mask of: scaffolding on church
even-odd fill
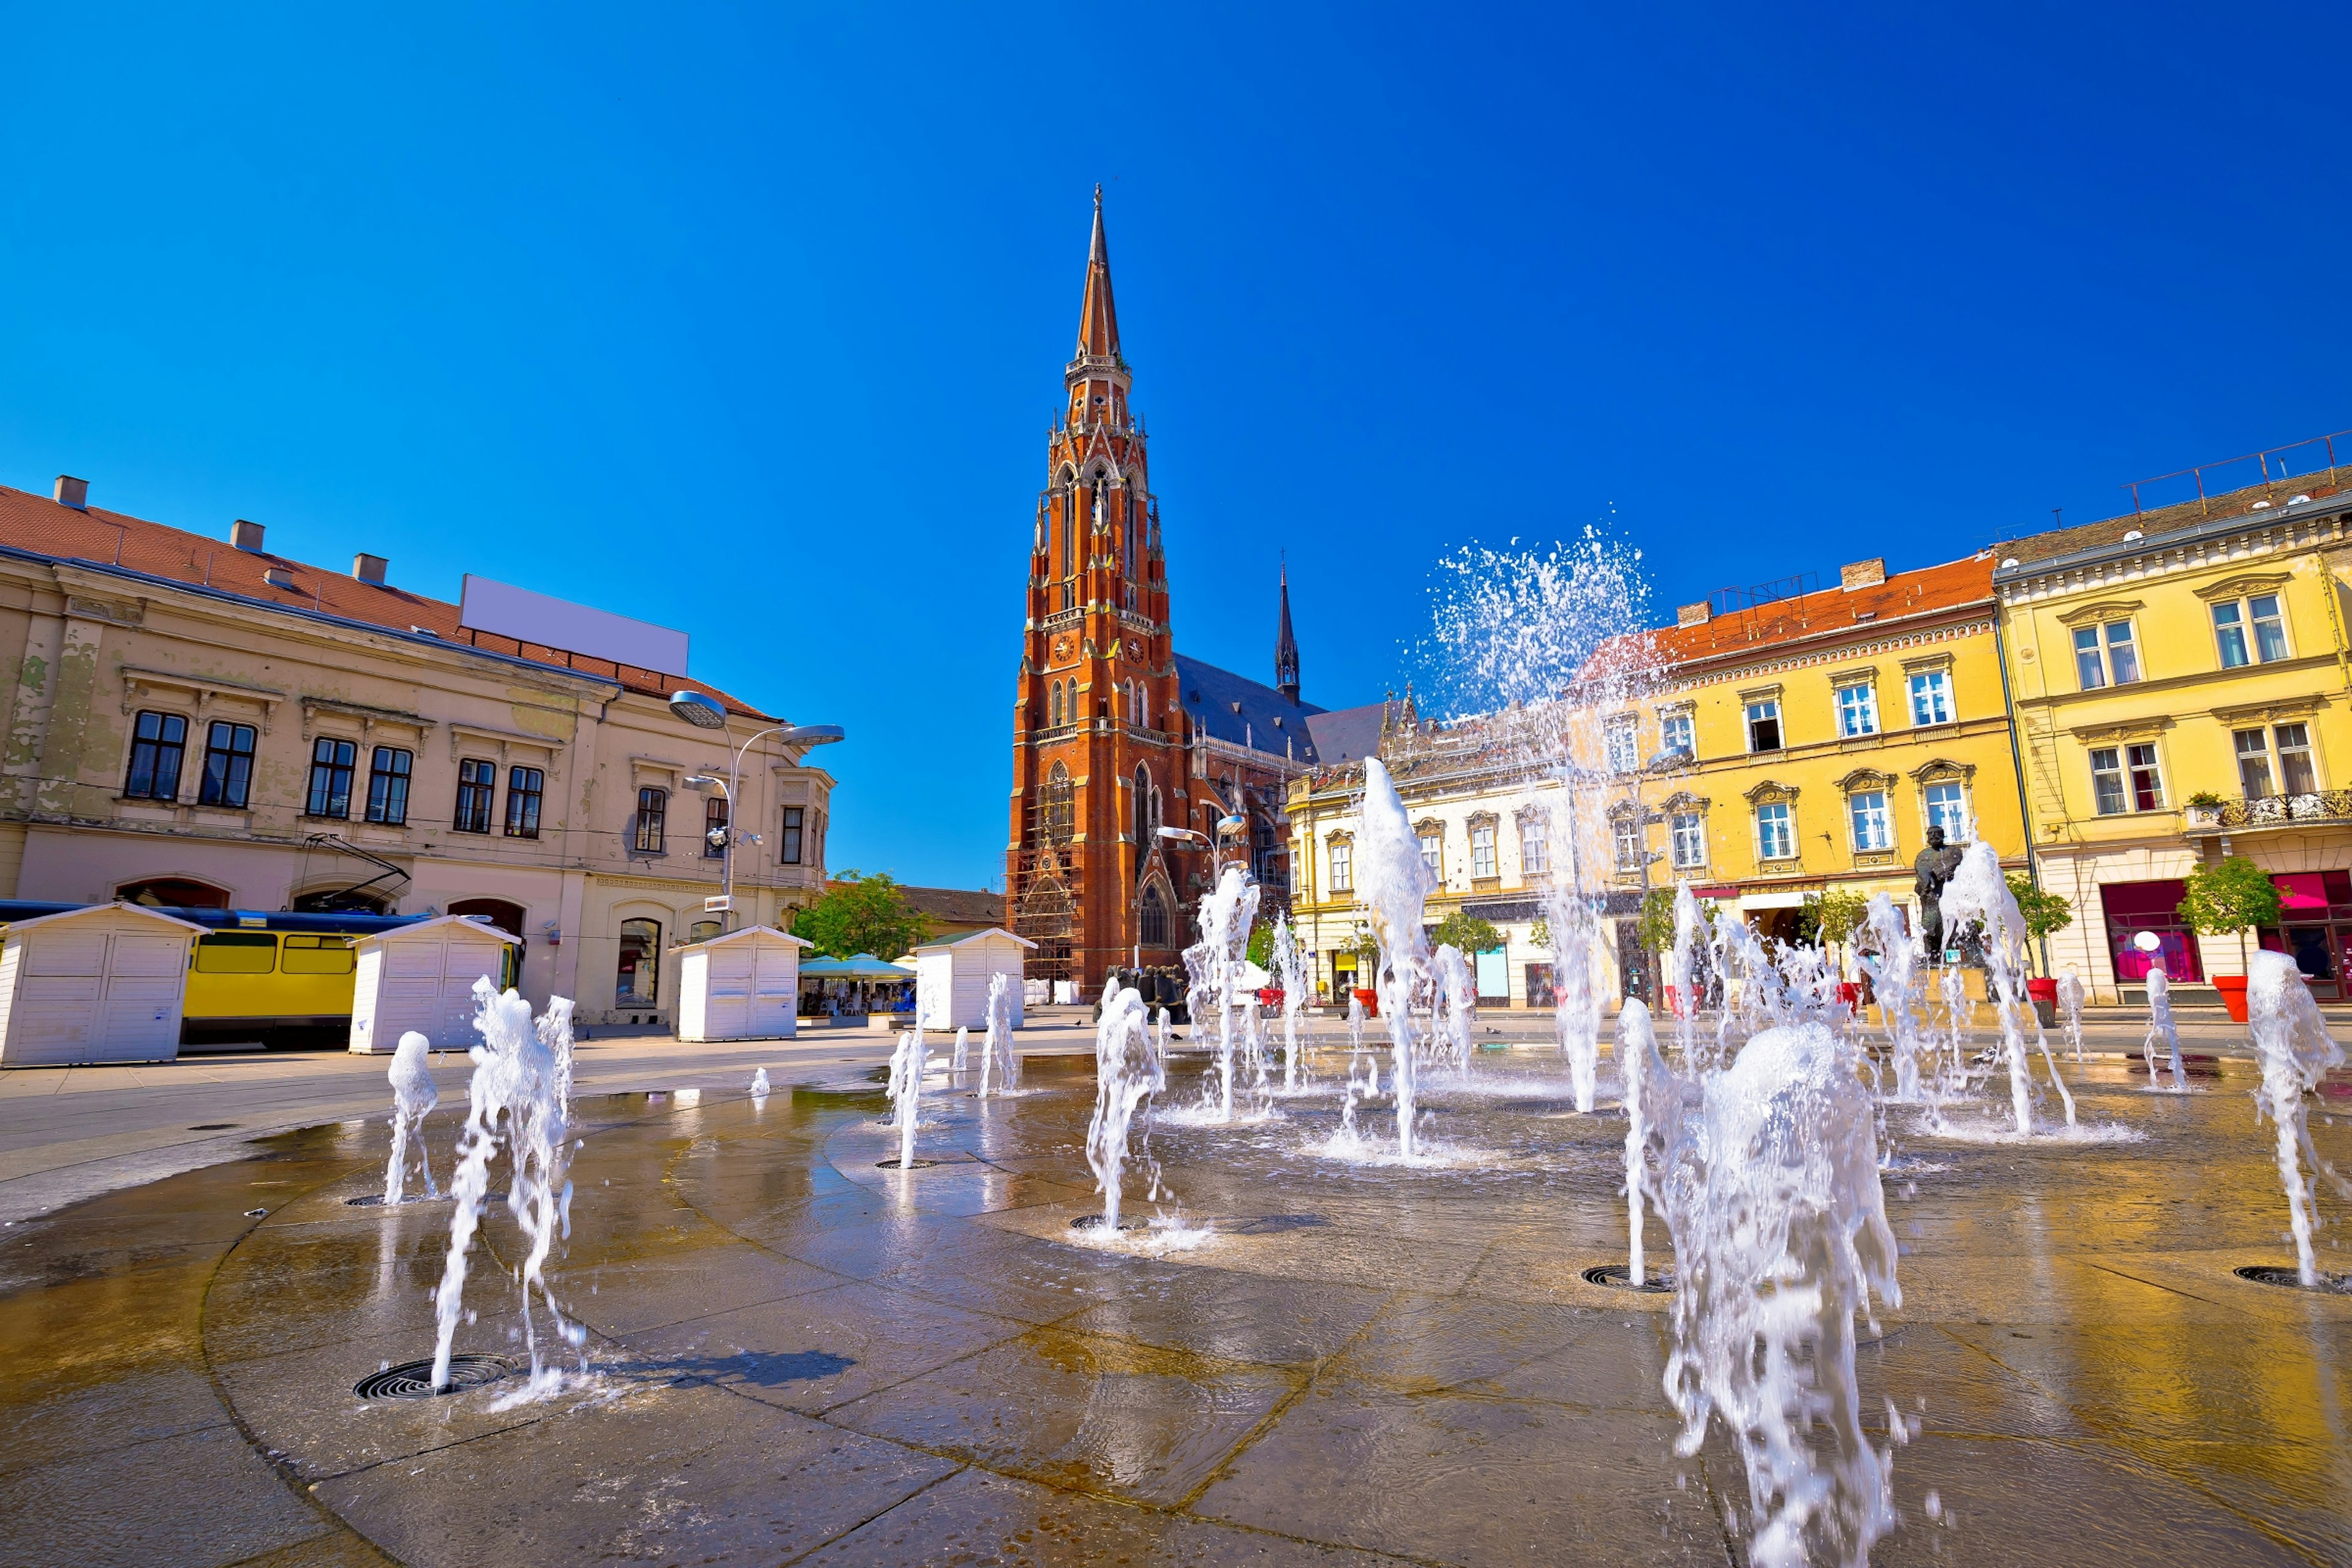
[[[1076,980],[1074,943],[1080,926],[1079,880],[1074,858],[1074,790],[1066,772],[1057,765],[1054,776],[1028,805],[1024,824],[1023,845],[1007,894],[1013,933],[1036,944],[1027,958],[1026,971],[1032,978],[1057,981]]]

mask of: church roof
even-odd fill
[[[1101,188],[1096,187],[1092,237],[1077,342],[1077,357],[1118,360],[1120,356],[1118,332],[1113,297],[1102,206]]]
[[[1307,763],[1320,760],[1310,721],[1324,710],[1310,704],[1292,702],[1273,688],[1180,653],[1174,655],[1180,683],[1180,699],[1196,728],[1218,741]]]
[[[1392,704],[1383,702],[1313,714],[1307,723],[1318,751],[1316,760],[1327,765],[1355,762],[1378,753]]]

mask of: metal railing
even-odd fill
[[[2334,790],[2239,799],[2216,805],[2192,805],[2187,809],[2189,830],[2250,828],[2304,824],[2352,822],[2352,790]]]
[[[2338,467],[2336,442],[2352,431],[2337,431],[2285,445],[2129,482],[2122,486],[2133,495],[2135,515],[2143,515],[2147,507],[2183,504],[2193,498],[2204,512],[2214,496],[2259,484],[2274,488],[2299,479],[2325,473],[2329,483],[2335,483]],[[2183,478],[2192,479],[2195,497],[2178,497],[2171,500],[2143,502],[2142,489]],[[2228,471],[2250,460],[2258,463],[2258,480]],[[2209,491],[2207,481],[2210,476],[2216,480],[2216,488]]]

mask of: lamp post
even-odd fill
[[[751,746],[766,736],[777,736],[782,745],[806,748],[845,740],[845,730],[839,725],[775,725],[753,733],[734,749],[729,778],[722,781],[710,774],[689,774],[684,780],[689,786],[719,788],[729,805],[729,819],[726,826],[711,829],[705,837],[722,852],[722,934],[732,929],[732,849],[739,840],[759,843],[760,835],[740,833],[735,826],[741,761]],[[681,689],[668,700],[672,713],[700,729],[724,731],[728,723],[725,708],[704,693]]]

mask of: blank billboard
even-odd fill
[[[685,633],[579,605],[469,574],[463,578],[460,626],[550,647],[587,655],[652,671],[684,677],[688,668],[688,637]]]

